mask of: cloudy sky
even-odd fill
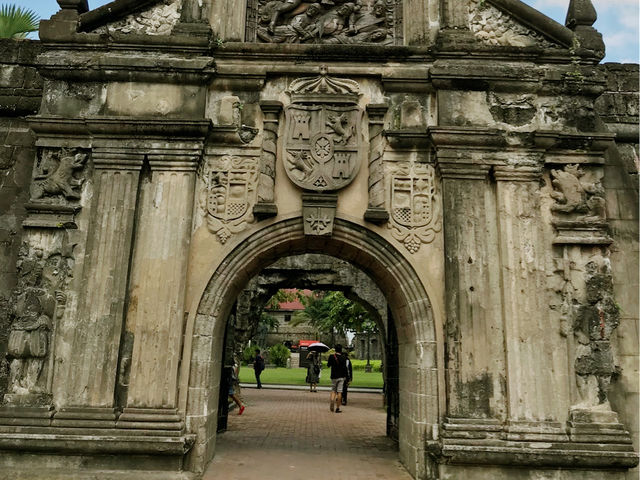
[[[640,54],[639,31],[639,18],[640,2],[636,0],[592,0],[599,14],[595,27],[603,34],[607,48],[607,55],[604,62],[627,62],[638,63]],[[569,0],[526,0],[524,1],[564,25]],[[35,10],[41,18],[48,18],[59,9],[56,0],[20,0],[12,3]],[[106,4],[110,0],[89,0],[90,9]]]

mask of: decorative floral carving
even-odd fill
[[[232,235],[245,229],[248,223],[253,221],[252,208],[256,200],[256,191],[258,176],[258,162],[257,158],[233,156],[228,155],[217,159],[210,159],[207,163],[203,177],[205,185],[201,202],[206,214],[208,227],[211,232],[216,234],[220,242],[224,244]]]
[[[442,223],[441,216],[441,203],[436,191],[435,172],[431,165],[423,164],[405,164],[397,167],[389,172],[390,191],[390,219],[388,226],[392,231],[393,237],[402,242],[410,253],[415,253],[419,250],[422,243],[430,243],[435,238],[435,234],[441,230]]]
[[[401,2],[397,0],[322,0],[317,3],[299,0],[254,0],[249,2],[247,9],[247,40],[251,41],[255,40],[268,43],[313,43],[344,44],[365,43],[388,44],[398,43],[395,38],[402,21],[402,13]]]
[[[142,12],[129,15],[123,19],[107,25],[96,30],[97,33],[101,33],[116,32],[128,34],[165,35],[170,35],[173,28],[179,21],[182,4],[182,0],[166,0],[161,3],[149,9]]]
[[[507,14],[490,5],[485,0],[471,0],[469,10],[469,20],[470,28],[477,38],[491,45],[525,47],[537,45],[547,48],[552,48],[558,46],[547,40],[540,34],[516,22]]]
[[[40,200],[46,198],[52,200],[77,200],[81,199],[80,188],[84,181],[84,174],[88,155],[86,151],[66,149],[62,149],[49,149],[42,151],[35,165],[33,180],[31,186],[31,200]]]
[[[577,219],[587,220],[589,219],[602,220],[606,217],[604,191],[599,179],[585,173],[578,165],[567,165],[563,170],[551,169],[552,184],[555,190],[550,195],[556,202],[550,209],[559,214],[577,216]]]

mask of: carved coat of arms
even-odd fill
[[[290,90],[293,102],[286,109],[286,122],[284,142],[285,157],[284,162],[286,173],[294,183],[304,189],[314,191],[335,191],[347,186],[355,177],[359,170],[362,144],[361,137],[362,111],[358,105],[358,85],[354,81],[329,78],[324,71],[319,77],[298,79],[292,83]]]
[[[391,212],[389,226],[392,230],[393,237],[404,243],[406,248],[412,253],[417,252],[422,243],[429,243],[435,238],[435,234],[441,230],[440,200],[436,192],[435,172],[432,166],[423,164],[401,167],[393,171],[390,176],[390,207]]]
[[[258,164],[256,159],[236,156],[225,156],[219,159],[209,161],[204,176],[206,187],[203,198],[203,206],[207,215],[207,221],[209,229],[218,236],[221,243],[225,243],[231,235],[244,229],[247,223],[253,221],[252,206],[255,202],[258,171]]]

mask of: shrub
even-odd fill
[[[269,348],[269,358],[272,363],[277,367],[286,367],[287,360],[290,356],[290,351],[285,345],[281,344],[276,344]]]
[[[245,347],[242,354],[242,362],[246,365],[252,365],[255,357],[255,351],[258,347],[261,351],[265,350],[263,348],[256,345],[251,345]]]

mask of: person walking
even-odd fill
[[[332,389],[330,399],[330,412],[341,413],[340,406],[342,402],[342,392],[345,380],[348,375],[345,356],[342,353],[342,344],[335,344],[335,353],[328,358],[328,366],[331,370]]]
[[[351,382],[352,382],[353,378],[353,373],[352,364],[350,360],[348,352],[344,352],[347,370],[347,376],[345,380],[342,392],[342,397],[341,401],[342,405],[347,405],[347,401],[348,387]]]
[[[245,409],[244,405],[238,396],[235,392],[235,386],[238,382],[238,372],[239,366],[236,364],[234,364],[231,370],[229,381],[228,396],[235,402],[238,407],[238,415],[242,415]]]
[[[317,384],[319,383],[319,379],[321,370],[321,360],[320,353],[315,351],[310,351],[306,358],[308,362],[307,367],[307,371],[306,382],[310,384],[310,392],[317,392]]]
[[[265,368],[265,363],[264,358],[261,354],[260,348],[255,348],[255,357],[253,363],[253,367],[257,385],[258,390],[262,388],[260,376],[262,372]]]

